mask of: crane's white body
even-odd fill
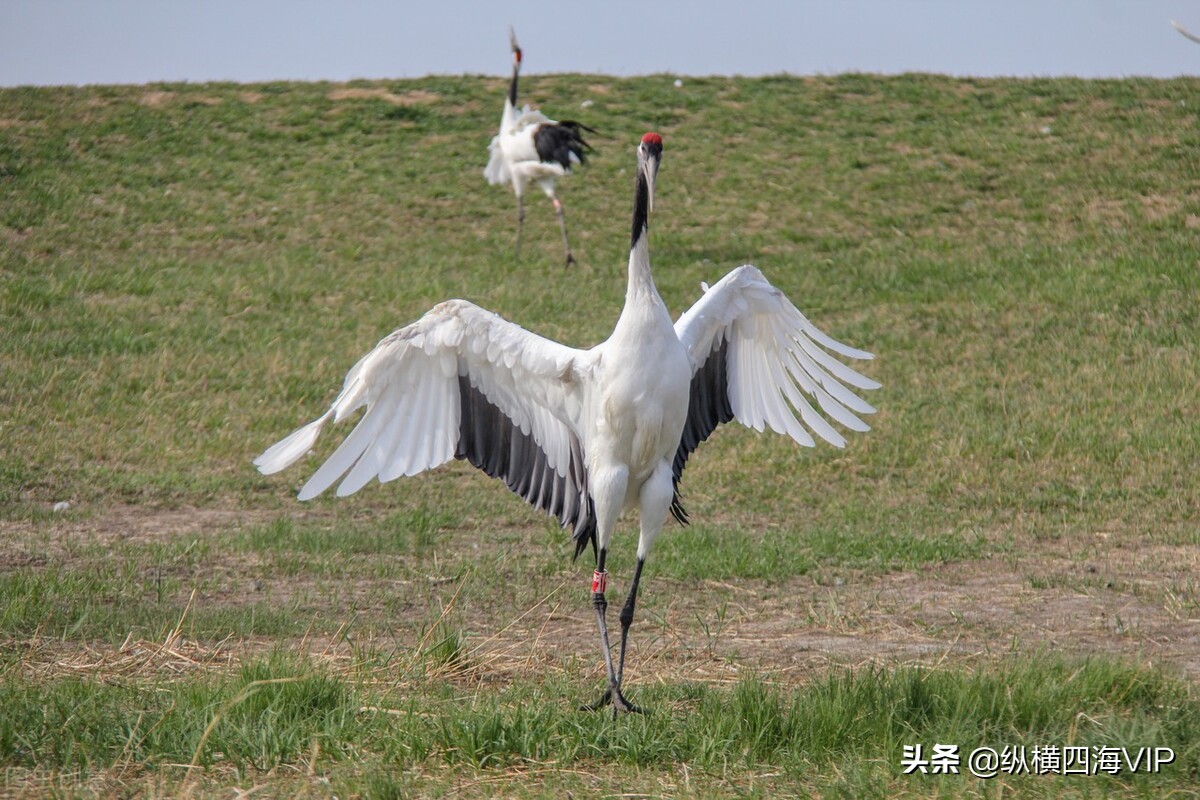
[[[591,351],[595,366],[592,394],[595,399],[587,421],[591,446],[588,460],[598,524],[598,547],[606,548],[621,509],[636,506],[640,508],[641,532],[637,554],[644,558],[666,520],[674,488],[671,466],[687,415],[692,368],[685,347],[676,334],[667,309],[652,280],[644,235],[631,254],[625,306],[610,337]]]
[[[530,183],[536,183],[549,198],[556,199],[555,181],[570,172],[557,162],[545,162],[541,160],[535,145],[535,135],[539,126],[558,124],[543,113],[532,109],[527,104],[518,114],[506,97],[499,130],[489,146],[489,159],[483,174],[490,185],[510,185],[518,198],[523,198]],[[572,158],[572,163],[579,163],[577,158]]]

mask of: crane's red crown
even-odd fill
[[[643,143],[653,145],[662,146],[662,138],[659,134],[652,132],[648,132],[643,136],[642,141]]]

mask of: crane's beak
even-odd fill
[[[662,153],[661,145],[656,146],[643,142],[639,146],[639,167],[645,177],[647,186],[647,211],[653,211],[653,206],[656,176],[660,165]]]
[[[515,62],[519,64],[522,56],[522,52],[517,41],[513,27],[509,25],[510,43],[514,57]]]

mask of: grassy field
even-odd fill
[[[538,76],[522,81],[527,100],[600,129],[589,166],[560,186],[580,267],[564,271],[553,209],[531,197],[522,263],[513,260],[515,199],[480,176],[506,84],[485,77],[326,84],[205,84],[0,90],[0,794],[131,796],[411,796],[1196,796],[1200,773],[1200,246],[1200,81],[973,80],[849,75],[823,78],[701,79]],[[635,143],[649,129],[666,139],[649,242],[660,292],[677,314],[733,266],[752,261],[827,333],[876,353],[873,430],[844,449],[810,449],[727,425],[690,460],[683,487],[694,525],[668,528],[649,561],[632,640],[629,695],[654,713],[618,720],[574,710],[602,686],[584,563],[571,564],[568,537],[496,483],[459,464],[339,500],[294,501],[308,468],[263,479],[249,460],[330,403],[348,367],[383,335],[448,297],[466,297],[544,335],[582,347],[606,337],[622,304]],[[962,747],[1172,747],[1177,759],[1156,775],[904,775],[903,746],[950,742]],[[631,572],[637,522],[627,518],[609,562],[619,603]]]

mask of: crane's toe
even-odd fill
[[[626,699],[619,689],[614,690],[610,686],[595,703],[581,705],[578,710],[585,711],[599,711],[611,704],[615,715],[621,713],[631,713],[642,714],[646,712],[643,708],[632,703]]]
[[[601,710],[608,705],[611,701],[612,694],[611,689],[607,689],[601,697],[596,702],[589,704],[583,704],[579,706],[578,710],[592,712]]]
[[[645,713],[643,708],[632,703],[625,698],[619,690],[617,690],[615,699],[613,701],[614,711],[617,713],[628,713],[641,714]]]

